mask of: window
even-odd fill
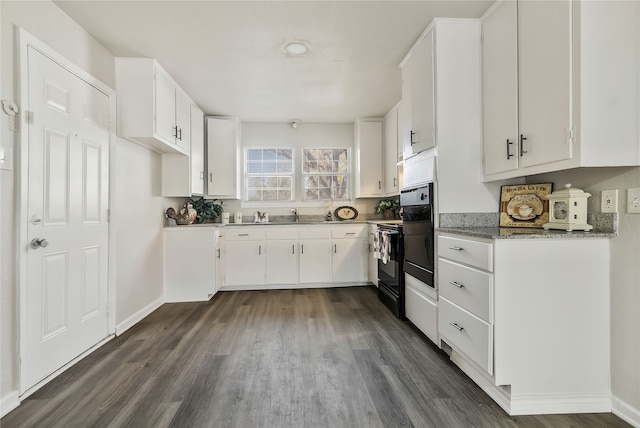
[[[303,166],[302,164],[304,186],[303,193],[303,201],[324,200],[328,199],[339,200],[344,200],[349,199],[349,156],[348,149],[344,148],[338,149],[303,149]]]
[[[246,157],[245,178],[246,188],[245,197],[247,201],[289,201],[293,200],[293,148],[251,148],[246,150]]]

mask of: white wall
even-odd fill
[[[619,214],[619,235],[611,240],[611,279],[611,358],[612,370],[611,379],[612,393],[615,398],[622,401],[636,417],[635,421],[640,425],[640,214],[627,214],[626,209],[626,189],[632,187],[640,187],[640,167],[630,168],[598,168],[578,169],[527,177],[527,183],[553,182],[555,190],[562,188],[568,183],[593,195],[588,202],[588,212],[600,214],[601,190],[619,190],[618,210]]]
[[[321,124],[317,123],[301,123],[295,130],[285,123],[242,123],[241,136],[241,143],[243,148],[248,147],[293,147],[295,155],[296,187],[296,200],[285,206],[268,206],[267,204],[243,203],[236,201],[224,200],[225,211],[234,212],[242,211],[245,215],[252,215],[257,210],[266,210],[271,215],[291,215],[291,208],[296,208],[300,215],[324,215],[328,209],[332,210],[341,205],[353,205],[362,217],[366,214],[372,215],[379,199],[357,199],[352,202],[338,201],[331,203],[301,202],[302,188],[301,159],[302,153],[300,149],[304,147],[328,148],[333,147],[347,147],[351,149],[351,155],[353,160],[354,134],[354,126],[351,122],[346,124],[338,123]]]
[[[115,156],[110,160],[116,164],[116,198],[111,202],[112,232],[116,234],[117,273],[116,278],[117,305],[115,323],[120,324],[162,296],[163,289],[162,274],[162,199],[158,195],[160,160],[159,155],[126,140],[115,139]],[[14,74],[14,24],[23,28],[84,70],[109,86],[114,88],[114,56],[109,52],[50,1],[4,1],[0,2],[0,44],[1,76],[0,99],[17,101],[17,78]],[[17,401],[17,293],[15,279],[15,226],[14,211],[16,171],[2,171],[0,173],[0,402],[2,413]],[[0,144],[15,148],[16,137],[9,131],[6,117],[3,113],[0,117]]]

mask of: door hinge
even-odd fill
[[[573,142],[575,138],[575,131],[573,127],[568,127],[567,130],[567,144],[569,144]]]
[[[110,223],[111,217],[111,213],[110,209],[107,209],[107,222]]]
[[[25,110],[25,119],[27,124],[33,124],[33,112],[31,111]]]

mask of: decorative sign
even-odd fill
[[[502,186],[501,190],[500,211],[500,227],[511,227],[542,228],[544,224],[549,221],[549,202],[546,198],[552,191],[552,183],[545,183],[543,184],[529,184],[506,186]]]

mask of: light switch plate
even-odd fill
[[[627,213],[640,213],[640,188],[631,188],[627,190]]]
[[[615,190],[603,190],[601,193],[601,213],[618,213],[618,189]]]

